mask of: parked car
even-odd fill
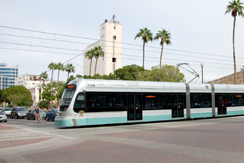
[[[57,117],[58,111],[57,113],[58,109],[57,108],[53,108],[49,110],[48,110],[46,114],[46,121],[49,121],[51,118],[54,122],[56,115]]]
[[[22,107],[15,107],[17,108],[13,108],[12,112],[11,110],[11,116],[10,114],[11,119],[16,118],[16,119],[21,118],[19,117],[25,118],[28,112],[28,110],[26,108]]]
[[[0,111],[0,122],[4,122],[2,121],[7,122],[7,116],[4,114],[5,113]]]
[[[4,108],[4,112],[6,116],[10,116],[11,114],[11,112],[13,108]]]
[[[28,120],[32,119],[35,120],[35,109],[30,109],[32,110],[29,110],[26,117],[27,117],[27,121]],[[46,114],[41,108],[40,110],[40,114],[42,118],[46,118]]]

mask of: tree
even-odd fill
[[[12,102],[13,104],[13,106],[31,106],[33,103],[32,97],[30,91],[23,86],[12,86],[14,87],[10,87],[6,89],[2,92],[2,97],[4,101],[10,103]]]
[[[43,100],[41,101],[37,104],[39,108],[48,108],[48,102]]]
[[[76,78],[82,78],[83,76],[79,74],[78,75],[77,73]]]
[[[104,79],[102,78],[104,77],[99,74],[95,74],[93,77],[93,79]]]
[[[172,65],[163,65],[160,70],[160,65],[152,67],[151,70],[146,70],[142,67],[134,64],[131,65],[128,65],[116,70],[114,74],[110,73],[109,75],[102,75],[96,74],[92,76],[88,75],[89,76],[85,75],[82,77],[85,79],[96,79],[115,80],[123,80],[142,81],[156,81],[163,82],[161,81],[168,82],[185,82],[184,74],[180,72],[179,68],[176,67]],[[72,74],[65,84],[66,87],[69,81],[76,79],[75,78]]]
[[[42,79],[43,81],[43,86],[45,83],[45,79],[49,78],[48,77],[48,75],[46,71],[45,71],[41,73],[39,77],[39,79]]]
[[[143,67],[144,69],[144,65],[145,53],[145,43],[149,42],[147,41],[152,41],[153,39],[153,35],[150,30],[149,30],[146,28],[142,29],[140,29],[140,32],[136,34],[136,35],[134,39],[138,38],[136,37],[141,37],[143,41]]]
[[[93,79],[93,77],[89,75],[84,75],[83,78],[86,79]]]
[[[75,79],[76,79],[76,76],[75,78],[72,74],[67,80],[65,84],[67,86],[69,82]]]
[[[163,65],[161,69],[159,67],[161,66],[156,66],[151,68],[152,72],[151,81],[156,81],[173,82],[185,82],[184,75],[182,72],[181,74],[179,68],[172,65],[169,65],[165,64],[167,65]],[[160,77],[160,81],[159,79]]]
[[[93,53],[93,49],[88,50],[85,54],[85,58],[87,58],[91,60],[90,62],[90,66],[89,75],[91,75],[91,71],[92,61],[94,54]]]
[[[234,69],[234,84],[237,84],[237,80],[236,65],[235,50],[235,30],[236,16],[238,15],[242,15],[240,16],[244,17],[243,8],[242,4],[244,4],[239,1],[241,0],[233,0],[231,3],[230,1],[228,6],[227,4],[227,9],[225,13],[226,14],[231,12],[231,14],[234,18],[233,29],[233,53]]]
[[[116,72],[114,73],[116,77],[116,79],[121,80],[136,80],[138,79],[137,76],[139,72],[144,71],[144,68],[140,66],[133,64],[132,65],[128,65],[123,67],[124,68],[120,68],[114,71]]]
[[[104,53],[103,49],[99,46],[98,46],[94,48],[93,53],[94,51],[94,56],[96,60],[95,66],[94,75],[96,74],[97,62],[98,58],[100,57],[104,57]]]
[[[60,70],[63,71],[64,71],[64,65],[63,64],[59,62],[56,66],[56,67],[58,71],[58,82],[59,80]]]
[[[138,72],[137,77],[138,81],[152,81],[151,77],[152,73],[152,71],[150,70],[143,70],[145,71]]]
[[[56,64],[53,62],[49,64],[48,67],[51,71],[52,69],[52,77],[51,81],[53,82],[53,70],[57,69],[56,68]]]
[[[4,90],[0,89],[0,103],[4,102],[3,101],[2,96]]]
[[[42,99],[45,101],[47,101],[48,105],[48,109],[50,109],[51,105],[51,101],[53,101],[56,97],[57,92],[58,92],[62,89],[64,84],[61,82],[53,82],[49,83],[45,85],[44,85],[42,94],[40,95],[42,95]]]
[[[155,40],[160,39],[161,39],[160,44],[162,46],[161,50],[160,61],[160,70],[162,67],[162,61],[163,47],[164,43],[167,43],[165,44],[170,45],[171,43],[171,36],[170,36],[171,34],[169,32],[162,28],[162,31],[158,31],[158,32],[154,38]]]
[[[69,78],[69,74],[72,72],[73,74],[75,71],[75,67],[71,64],[67,63],[69,64],[66,64],[65,69],[68,73],[68,75],[67,80]]]
[[[115,80],[116,78],[117,77],[113,74],[111,73],[107,76],[107,80]]]

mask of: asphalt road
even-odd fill
[[[28,120],[25,118],[16,119],[12,119],[8,117],[8,122],[6,124],[15,125],[20,125],[22,128],[22,126],[27,127],[36,127],[40,128],[45,127],[43,128],[50,127],[51,127],[51,126],[55,128],[54,122],[53,120],[47,121],[44,120],[43,123],[35,123],[35,120]],[[0,123],[0,124],[4,124],[6,123]]]
[[[204,163],[209,162],[244,162],[244,116],[196,120],[139,124],[125,125],[99,126],[72,128],[57,128],[53,122],[36,123],[32,120],[20,119],[9,119],[7,123],[0,123],[0,163],[10,162],[11,163],[52,162],[56,163],[69,162],[107,163],[124,162],[126,163],[131,162],[185,162],[189,163],[202,162]]]

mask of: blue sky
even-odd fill
[[[102,1],[96,0],[85,1],[77,0],[70,1],[66,0],[10,0],[2,1],[0,7],[0,48],[1,62],[10,64],[10,66],[19,65],[19,75],[26,74],[39,74],[44,71],[48,70],[47,65],[52,62],[64,62],[70,59],[76,55],[81,54],[88,44],[95,42],[95,40],[87,39],[64,37],[11,29],[3,27],[13,27],[55,33],[98,39],[100,35],[100,26],[105,19],[111,20],[113,14],[116,14],[116,20],[122,24],[122,42],[140,45],[136,46],[122,45],[122,65],[135,64],[142,65],[142,43],[141,39],[133,40],[139,29],[146,27],[155,35],[157,31],[164,28],[171,33],[171,46],[165,46],[162,63],[165,64],[175,65],[179,63],[189,63],[194,70],[201,74],[201,61],[204,65],[204,80],[205,82],[219,78],[233,73],[232,33],[233,27],[233,17],[229,14],[224,15],[228,1],[224,0],[213,1],[207,0],[203,1],[189,0],[182,1],[180,0],[171,1],[161,0],[153,0],[149,1],[141,0],[125,1],[105,0]],[[244,19],[239,16],[236,22],[236,48],[237,68],[238,72],[243,66],[243,54],[244,48],[243,44],[244,32]],[[146,44],[146,49],[145,68],[150,69],[151,67],[159,64],[160,50],[159,41],[154,41]],[[59,42],[9,36],[3,34],[8,34],[53,39],[59,39],[81,43],[79,44]],[[82,56],[70,61],[76,66],[76,74],[83,74],[83,61]],[[31,45],[46,46],[62,48],[68,48],[73,50],[52,49],[30,46]],[[182,70],[185,75],[187,82],[194,77]],[[66,80],[67,72],[61,72],[61,80]],[[9,49],[24,49],[33,51],[13,50]],[[52,51],[57,53],[40,52],[35,51]],[[30,45],[26,46],[9,43],[16,43]],[[57,78],[57,73],[56,71],[53,78]],[[58,53],[67,53],[69,54],[56,54]],[[135,50],[125,49],[131,48]],[[197,82],[201,82],[200,78]],[[139,57],[132,57],[135,55]]]

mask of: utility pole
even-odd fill
[[[202,84],[203,82],[203,63],[201,62],[200,66],[201,64],[201,68],[202,80]]]

